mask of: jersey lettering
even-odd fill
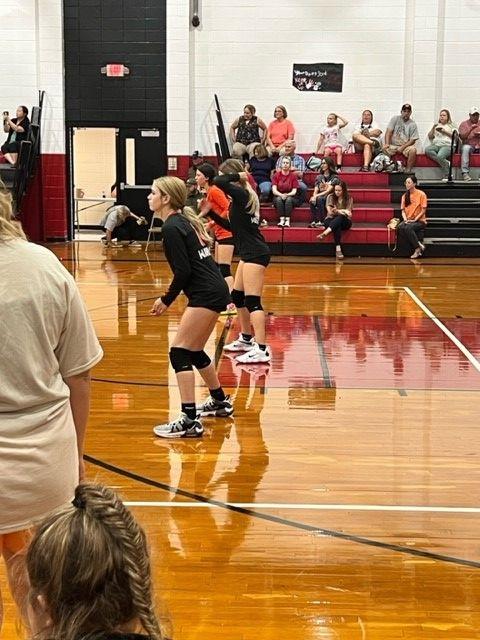
[[[208,247],[201,248],[203,249],[198,250],[198,254],[200,259],[204,259],[210,256],[211,255],[210,250]]]

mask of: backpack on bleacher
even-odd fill
[[[401,162],[395,161],[391,157],[384,153],[380,153],[375,157],[370,166],[371,170],[378,172],[397,172],[402,170],[402,166]]]

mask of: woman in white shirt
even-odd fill
[[[53,253],[46,248],[27,241],[21,228],[12,218],[11,199],[0,183],[0,505],[0,555],[4,559],[15,599],[21,605],[25,587],[24,554],[30,528],[54,509],[66,504],[72,499],[76,485],[83,477],[83,445],[89,408],[90,370],[102,357],[103,353],[74,280]]]
[[[382,131],[374,121],[372,111],[365,109],[362,114],[361,121],[355,126],[352,138],[356,151],[363,153],[363,165],[359,171],[369,171],[369,167],[373,157],[376,148],[380,149],[380,143],[379,139],[382,133]]]
[[[451,148],[451,143],[454,127],[451,118],[449,110],[443,108],[439,114],[438,122],[434,123],[431,129],[428,133],[429,145],[425,147],[425,151],[426,155],[436,162],[442,168],[444,175],[443,180],[446,182],[450,166],[450,161],[446,159],[450,156]]]

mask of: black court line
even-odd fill
[[[244,515],[316,534],[322,536],[333,538],[418,557],[475,568],[480,568],[480,562],[435,553],[383,542],[334,530],[320,528],[300,522],[264,513],[248,508],[234,506],[218,500],[213,499],[148,478],[121,468],[88,455],[84,455],[84,460],[89,463],[133,480],[201,503],[205,503]]]
[[[314,320],[314,326],[316,334],[317,342],[317,347],[321,365],[322,369],[323,376],[325,384],[325,388],[332,388],[335,386],[331,378],[329,370],[328,365],[327,359],[324,347],[323,338],[318,316],[313,316]]]
[[[408,395],[406,389],[398,389],[398,393],[400,396],[404,396],[406,397]]]

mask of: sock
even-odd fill
[[[258,344],[258,347],[261,349],[259,350],[265,351],[266,349],[266,344]]]
[[[252,338],[252,336],[251,334],[247,334],[242,332],[242,340],[246,342],[251,342]]]
[[[184,414],[186,414],[187,418],[191,421],[195,421],[197,413],[195,403],[182,403],[181,405],[181,409]]]
[[[224,392],[222,387],[218,387],[217,389],[211,389],[209,390],[211,397],[217,401],[221,402],[225,400],[226,396]]]

